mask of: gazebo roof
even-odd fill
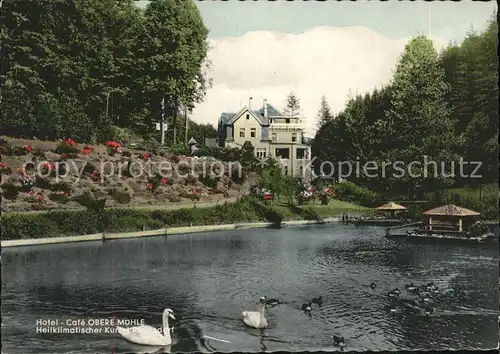
[[[191,138],[188,142],[187,144],[189,145],[193,145],[198,144],[196,140],[192,137]]]
[[[407,210],[407,208],[401,205],[397,204],[393,202],[390,202],[376,208],[378,210],[390,210],[388,211],[395,210]]]
[[[424,215],[437,216],[480,216],[481,214],[477,212],[460,207],[457,206],[452,204],[448,204],[450,205],[447,205],[436,208],[426,211],[423,213]]]

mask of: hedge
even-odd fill
[[[208,208],[196,208],[167,211],[163,210],[113,209],[77,211],[51,211],[46,213],[28,214],[3,214],[0,219],[0,227],[2,231],[1,240],[26,239],[78,235],[92,234],[102,232],[129,232],[156,229],[167,227],[178,227],[196,225],[228,224],[243,222],[280,222],[284,217],[269,205],[265,205],[252,197],[246,197],[234,203],[226,203]],[[308,219],[317,219],[317,213],[304,213],[296,216]]]
[[[334,185],[334,190],[340,200],[358,204],[365,207],[374,207],[379,205],[382,200],[380,195],[375,192],[363,187],[357,185],[349,181],[344,181]]]

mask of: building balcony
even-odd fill
[[[304,130],[304,125],[301,120],[297,123],[272,123],[268,126],[270,130],[279,131],[300,131]]]

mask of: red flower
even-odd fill
[[[56,168],[55,164],[54,163],[44,162],[42,165],[43,168],[49,170],[55,170]]]
[[[0,162],[0,168],[8,168],[8,164],[4,162]]]
[[[61,157],[64,161],[65,160],[68,158],[68,154],[67,153],[63,153],[62,155],[61,153]]]
[[[95,180],[99,179],[100,175],[100,173],[96,170],[95,170],[91,173],[91,177],[94,181]]]
[[[148,160],[151,156],[152,155],[148,153],[144,153],[143,156],[144,160]]]
[[[93,149],[88,147],[86,147],[80,151],[85,155],[89,155],[92,151],[93,153]]]
[[[147,185],[147,189],[152,190],[153,188],[153,187],[152,183],[148,183]]]
[[[36,193],[34,191],[30,191],[29,193],[30,195],[34,195]]]
[[[30,153],[34,150],[33,149],[30,145],[25,145],[24,147],[27,152]]]
[[[164,185],[168,183],[168,179],[164,177],[164,178],[161,179],[161,184],[165,184]]]
[[[121,144],[115,141],[109,141],[105,144],[109,147],[115,149],[117,149],[121,147]]]
[[[272,194],[268,193],[265,193],[264,195],[264,199],[267,200],[271,200],[273,199]]]
[[[69,138],[65,140],[65,143],[68,145],[76,145],[76,143],[73,139]]]

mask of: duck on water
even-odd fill
[[[407,285],[405,285],[406,290],[413,292],[416,292],[418,289],[419,288],[412,283],[411,283]]]
[[[345,346],[345,341],[343,336],[341,336],[334,334],[333,337],[333,341],[334,345],[340,347],[343,351],[343,349]]]
[[[311,303],[318,305],[320,307],[322,307],[323,301],[322,296],[318,296],[320,297],[316,297],[311,300]]]
[[[306,303],[302,304],[302,305],[301,309],[305,312],[311,312],[312,310],[312,302],[310,302]]]
[[[387,295],[390,297],[395,297],[400,295],[401,293],[399,289],[397,288],[395,289],[394,289],[390,291],[389,291]]]

